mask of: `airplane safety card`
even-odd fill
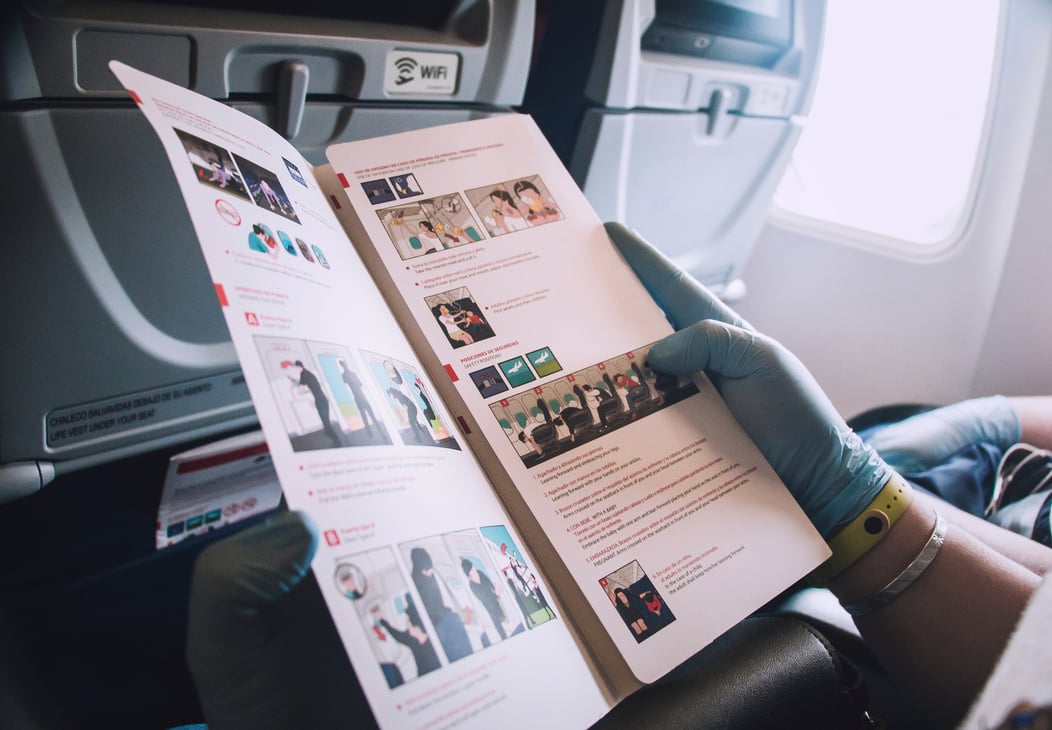
[[[632,689],[667,672],[826,559],[829,550],[707,380],[668,378],[648,366],[647,349],[670,329],[530,118],[514,114],[332,146],[328,164],[314,169],[280,134],[227,106],[114,61],[110,66],[156,131],[182,191],[288,505],[309,514],[322,533],[312,567],[345,649],[381,727],[494,727],[518,717],[557,727],[588,727]]]

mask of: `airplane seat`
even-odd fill
[[[0,503],[41,488],[59,475],[107,461],[252,425],[256,417],[188,216],[169,166],[152,128],[106,65],[113,58],[225,103],[274,128],[293,143],[311,164],[323,164],[329,144],[510,112],[523,96],[532,48],[535,4],[532,0],[464,2],[411,0],[395,5],[302,3],[179,0],[151,5],[123,0],[100,9],[88,0],[20,0],[6,12],[3,32],[6,62],[0,72],[0,129],[11,164],[20,171],[18,195],[4,195],[0,207],[23,243],[7,258],[0,294],[2,309],[22,313],[4,322],[5,341],[21,355],[0,362]],[[442,70],[450,81],[395,83],[399,60]],[[91,377],[70,377],[70,367]]]
[[[572,404],[568,406],[577,409],[566,413],[562,414],[564,419],[570,427],[576,430],[584,428],[591,425],[592,421],[590,411],[586,408]]]
[[[896,422],[937,407],[931,404],[908,402],[903,402],[873,407],[846,419],[847,424],[853,431],[860,432],[878,426]]]
[[[612,396],[603,400],[599,405],[597,410],[601,419],[605,418],[607,423],[622,411],[622,404],[618,398]]]
[[[576,382],[573,386],[573,391],[579,405],[584,412],[588,414],[589,423],[592,423],[593,419],[590,409],[586,405],[587,401],[585,397],[583,389]]]
[[[200,716],[196,691],[184,661],[189,582],[198,554],[209,545],[264,520],[268,512],[183,541],[160,552],[155,549],[157,506],[169,456],[175,451],[209,442],[210,438],[167,449],[160,449],[66,474],[48,488],[0,508],[0,553],[7,557],[0,565],[0,623],[18,642],[20,665],[11,669],[35,685],[35,692],[52,707],[57,727],[168,727],[193,721]],[[0,665],[15,656],[0,645]]]
[[[638,408],[644,404],[649,400],[650,396],[649,388],[644,383],[631,388],[628,393],[628,397],[631,404]]]
[[[775,189],[788,164],[811,102],[821,50],[825,1],[772,0],[759,4],[734,0],[589,0],[580,3],[550,4],[521,109],[533,116],[603,220],[619,221],[636,230],[725,300],[743,297],[746,284],[738,277],[767,217]]]
[[[0,209],[19,239],[0,268],[0,307],[8,313],[1,330],[11,355],[0,362],[0,549],[7,558],[0,570],[0,611],[31,654],[35,676],[76,727],[169,727],[200,719],[184,660],[187,594],[194,557],[205,545],[251,524],[252,519],[157,551],[157,509],[170,455],[259,426],[187,212],[166,158],[150,125],[106,65],[113,58],[232,106],[279,131],[313,164],[322,164],[329,144],[509,112],[522,100],[533,39],[534,0],[410,0],[396,4],[172,0],[164,3],[18,0],[3,12],[4,63],[0,68],[0,140],[18,179],[0,199]],[[450,71],[451,84],[427,90],[414,83],[394,86],[396,62],[405,58]]]
[[[557,433],[555,427],[549,423],[545,423],[537,426],[531,433],[532,438],[543,450],[555,443],[557,439]]]

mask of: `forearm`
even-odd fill
[[[1045,449],[1052,449],[1052,396],[1017,396],[1007,398],[1019,418],[1022,431],[1021,441]]]
[[[960,527],[997,552],[1030,570],[1039,576],[1052,575],[1052,549],[1036,541],[969,513],[935,496],[915,490],[913,498],[922,502],[932,509],[936,509],[953,525]]]
[[[917,690],[919,699],[932,710],[939,727],[950,726],[963,716],[994,666],[1040,577],[982,542],[958,525],[950,524],[945,544],[925,572],[890,604],[854,620],[867,643],[899,685]],[[936,519],[930,504],[916,499],[881,542],[832,582],[830,588],[844,604],[852,604],[877,593],[915,558],[931,534]]]
[[[410,645],[411,637],[408,631],[395,629],[386,619],[381,618],[379,621],[380,626],[397,642],[404,645]]]

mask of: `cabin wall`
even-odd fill
[[[1007,39],[990,139],[974,212],[960,241],[942,257],[908,259],[811,233],[789,230],[769,220],[742,274],[748,294],[733,306],[759,329],[781,340],[803,360],[846,418],[875,406],[904,402],[942,403],[997,392],[1015,394],[1052,391],[1052,343],[1052,292],[1045,282],[1052,263],[1052,249],[1048,245],[1052,224],[1052,165],[1049,160],[1052,130],[1052,54],[1052,6],[1042,0],[1010,0]]]
[[[1018,215],[1004,272],[976,372],[973,392],[1003,392],[1009,394],[1035,394],[1052,393],[1052,64],[1046,70],[1042,102]]]

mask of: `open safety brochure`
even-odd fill
[[[310,514],[323,536],[312,567],[353,667],[381,727],[498,727],[523,716],[539,726],[587,727],[639,686],[659,678],[828,558],[829,550],[707,380],[665,377],[648,367],[647,350],[671,330],[665,318],[612,245],[598,217],[529,116],[515,113],[330,146],[327,165],[313,167],[277,132],[227,106],[114,61],[110,66],[155,129],[168,155],[201,245],[288,507]]]

